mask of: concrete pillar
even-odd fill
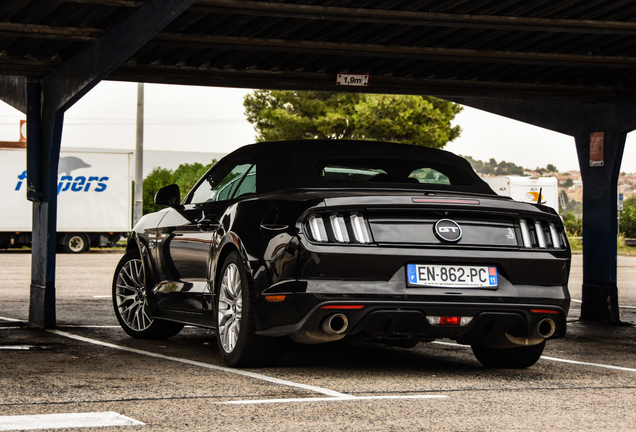
[[[611,121],[595,127],[592,120],[587,130],[575,136],[577,150],[583,183],[583,298],[581,320],[619,322],[617,275],[617,184],[626,137],[626,133],[615,132]],[[597,162],[590,162],[591,133],[603,134],[602,165]]]

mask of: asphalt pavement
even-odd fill
[[[29,253],[0,253],[0,430],[18,430],[33,426],[41,430],[158,431],[358,431],[463,430],[472,431],[527,430],[636,430],[636,314],[636,257],[619,256],[618,279],[622,326],[614,326],[578,321],[580,303],[573,302],[566,339],[549,341],[541,361],[526,370],[495,370],[482,367],[474,358],[470,349],[448,340],[418,344],[414,349],[390,348],[378,344],[342,342],[309,346],[289,342],[278,367],[243,370],[226,368],[221,362],[212,331],[190,327],[167,341],[132,340],[118,327],[110,301],[111,277],[121,253],[96,253],[57,256],[57,331],[47,331],[27,326],[31,258]],[[570,286],[573,300],[581,299],[581,255],[574,255]],[[52,429],[58,425],[84,425],[73,429]]]

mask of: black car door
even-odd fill
[[[166,309],[188,312],[200,312],[205,309],[210,297],[209,275],[213,241],[218,232],[223,230],[221,219],[226,213],[228,206],[235,202],[239,195],[255,192],[255,180],[256,166],[250,161],[244,159],[224,162],[214,167],[193,189],[186,199],[182,209],[170,209],[158,227],[158,244],[155,250],[160,282],[154,291],[155,299],[159,305]],[[224,216],[224,225],[231,222]]]

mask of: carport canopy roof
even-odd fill
[[[337,91],[346,89],[335,84],[338,73],[369,74],[369,84],[365,87],[346,87],[347,91],[448,96],[479,96],[573,100],[588,102],[604,101],[636,90],[636,2],[623,0],[383,0],[282,0],[276,1],[198,0],[110,74],[109,80],[252,88],[321,90]],[[1,0],[0,5],[0,74],[42,78],[146,4],[149,0]]]

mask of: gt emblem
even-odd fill
[[[449,219],[440,219],[434,226],[434,232],[437,237],[441,240],[447,242],[457,242],[461,239],[462,235],[462,231],[459,225],[455,222]]]

